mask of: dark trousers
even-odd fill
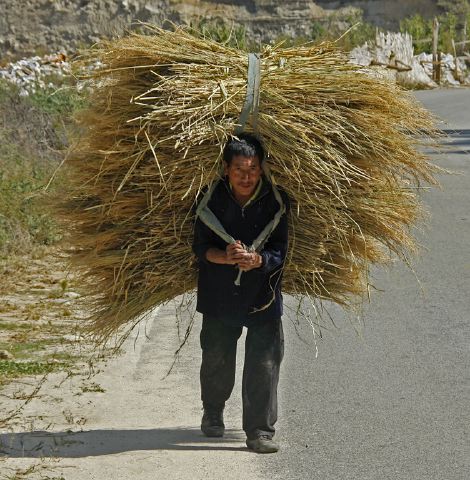
[[[243,373],[242,391],[243,411],[243,428],[249,439],[254,438],[259,435],[273,436],[275,432],[274,426],[277,420],[277,391],[280,366],[284,351],[284,341],[281,318],[261,322],[248,328],[245,346],[245,359]],[[243,327],[234,326],[224,323],[222,319],[204,315],[200,339],[202,351],[202,361],[200,374],[201,386],[201,396],[204,408],[211,409],[223,409],[233,389],[235,378],[237,340],[241,335]]]

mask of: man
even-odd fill
[[[273,439],[277,417],[277,387],[284,346],[281,318],[282,312],[281,278],[288,245],[287,209],[289,204],[287,195],[275,189],[263,174],[264,151],[258,139],[252,135],[242,134],[227,143],[223,153],[225,176],[213,189],[207,207],[220,223],[224,231],[223,235],[198,216],[195,225],[193,249],[199,261],[197,310],[204,315],[200,337],[202,357],[200,376],[202,401],[204,410],[201,427],[205,436],[220,437],[224,435],[223,409],[234,387],[237,341],[242,332],[243,326],[247,327],[242,393],[243,405],[243,428],[247,436],[247,447],[259,453],[275,453],[279,447]],[[256,252],[248,247],[261,241],[262,246]],[[233,238],[233,242],[226,242],[226,237]]]

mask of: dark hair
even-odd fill
[[[261,143],[254,135],[246,133],[242,133],[235,137],[230,138],[224,148],[223,155],[223,159],[229,166],[233,158],[233,157],[239,155],[247,157],[253,157],[257,156],[261,165],[264,159],[265,155],[263,147]]]

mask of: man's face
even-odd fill
[[[262,170],[257,156],[251,157],[246,157],[241,155],[233,156],[231,163],[229,165],[225,164],[225,172],[232,186],[235,196],[242,197],[250,197],[254,192],[262,174]]]

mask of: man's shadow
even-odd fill
[[[204,437],[199,429],[187,428],[169,428],[171,429],[109,430],[93,430],[77,432],[53,432],[41,431],[0,434],[0,457],[25,457],[34,458],[45,457],[74,458],[105,455],[138,450],[211,450],[234,451],[245,450],[244,443],[244,436],[237,430],[226,430],[224,438],[210,438]]]

